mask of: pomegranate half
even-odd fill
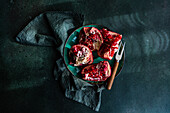
[[[109,77],[111,76],[111,67],[108,61],[100,61],[100,62],[96,64],[92,64],[85,67],[84,67],[82,71],[81,70],[82,77],[84,80],[93,81],[104,81]]]
[[[107,31],[109,30],[103,28],[103,29],[100,30],[101,34],[103,35],[103,39],[104,41],[100,48],[98,52],[98,54],[101,58],[111,60],[113,57],[115,53],[116,52],[117,52],[119,44],[120,40],[121,42],[122,37],[123,36],[119,34],[111,31]]]
[[[94,27],[84,27],[80,30],[79,39],[79,43],[87,46],[91,49],[91,51],[99,50],[100,47],[103,42],[103,38],[102,35],[98,29]]]
[[[87,46],[79,44],[72,46],[69,52],[70,64],[73,64],[75,66],[81,66],[87,64],[92,64],[93,62],[93,57],[92,52]]]

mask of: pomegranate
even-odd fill
[[[104,41],[99,50],[98,53],[99,56],[105,59],[111,60],[113,57],[115,53],[116,51],[117,53],[119,42],[121,41],[122,37],[123,36],[119,34],[111,31],[107,31],[109,30],[103,28],[103,29],[100,30],[100,31],[103,36],[103,41]]]
[[[100,47],[103,42],[103,38],[102,35],[98,29],[94,27],[84,27],[80,30],[79,39],[79,43],[87,46],[91,49],[91,51],[99,50]]]
[[[109,77],[111,76],[111,67],[108,61],[100,61],[100,62],[96,64],[92,64],[85,67],[84,67],[82,71],[81,70],[82,77],[84,80],[93,81],[104,81]]]
[[[84,45],[79,44],[77,45],[72,46],[69,52],[70,64],[73,64],[75,66],[81,66],[87,64],[92,64],[93,62],[93,56],[91,51],[88,47]]]

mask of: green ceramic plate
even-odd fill
[[[80,30],[84,27],[94,27],[99,29],[99,30],[103,28],[107,28],[105,27],[100,25],[90,24],[91,25],[87,25],[80,27],[73,32],[67,39],[65,43],[64,50],[64,61],[66,66],[71,73],[75,76],[79,78],[81,78],[81,74],[80,73],[83,67],[76,67],[72,65],[69,64],[69,58],[68,54],[71,47],[74,45],[78,44],[78,37]],[[114,58],[111,60],[102,59],[102,58],[98,56],[96,51],[94,51],[93,54],[94,62],[92,63],[98,63],[98,62],[106,60],[106,62],[107,60],[110,64],[112,68],[114,64]],[[120,72],[121,71],[124,64],[125,52],[124,53],[122,58],[119,62],[119,66],[116,74],[116,77]],[[87,81],[87,82],[98,83],[100,82]]]

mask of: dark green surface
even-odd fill
[[[84,27],[94,27],[100,30],[100,29],[104,28],[104,26],[92,24],[88,25],[86,25],[82,26],[77,29],[72,33],[71,34],[68,38],[65,44],[64,53],[64,60],[65,64],[71,73],[75,76],[79,78],[82,78],[80,72],[81,74],[81,71],[82,67],[80,67],[74,66],[69,64],[69,54],[68,56],[69,51],[73,45],[79,44],[78,39],[79,34],[81,29]],[[111,67],[113,67],[115,61],[114,56],[112,60],[110,60],[104,59],[100,57],[97,55],[97,51],[94,51],[92,52],[93,56],[93,64],[95,63],[99,63],[101,61],[108,61]],[[116,77],[118,75],[123,67],[124,63],[124,57],[125,55],[123,54],[122,58],[119,62],[119,65],[116,73]],[[92,81],[88,81],[86,82],[100,83],[100,82]],[[105,82],[101,82],[102,83],[103,83]]]
[[[54,48],[21,45],[15,42],[15,37],[24,27],[31,20],[36,16],[45,11],[58,10],[68,10],[80,13],[85,14],[85,24],[89,24],[93,23],[106,26],[116,32],[123,34],[124,41],[126,42],[126,56],[125,65],[119,77],[116,78],[111,91],[104,90],[102,94],[102,105],[99,113],[170,113],[170,58],[170,49],[169,45],[170,41],[170,4],[168,0],[144,0],[140,1],[128,0],[101,0],[97,1],[93,0],[47,0],[29,0],[31,1],[23,0],[1,0],[0,7],[0,73],[0,86],[1,90],[0,103],[0,112],[5,113],[39,113],[37,112],[46,113],[76,113],[81,111],[83,113],[96,113],[89,108],[81,104],[65,98],[58,83],[54,80],[53,73],[53,67],[57,56]]]

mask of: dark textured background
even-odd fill
[[[95,23],[104,25],[116,32],[123,34],[123,38],[126,43],[126,54],[125,65],[120,75],[116,79],[113,87],[111,91],[104,90],[102,94],[102,104],[99,113],[170,113],[170,45],[169,47],[170,39],[170,4],[168,0],[144,0],[140,1],[130,0],[1,0],[0,3],[0,80],[0,112],[5,113],[77,113],[81,111],[83,113],[96,113],[89,108],[81,104],[65,98],[60,87],[53,77],[53,68],[57,55],[55,52],[55,48],[49,47],[28,46],[19,44],[15,42],[15,37],[34,17],[45,11],[59,11],[67,10],[77,12],[85,15],[85,24]]]

